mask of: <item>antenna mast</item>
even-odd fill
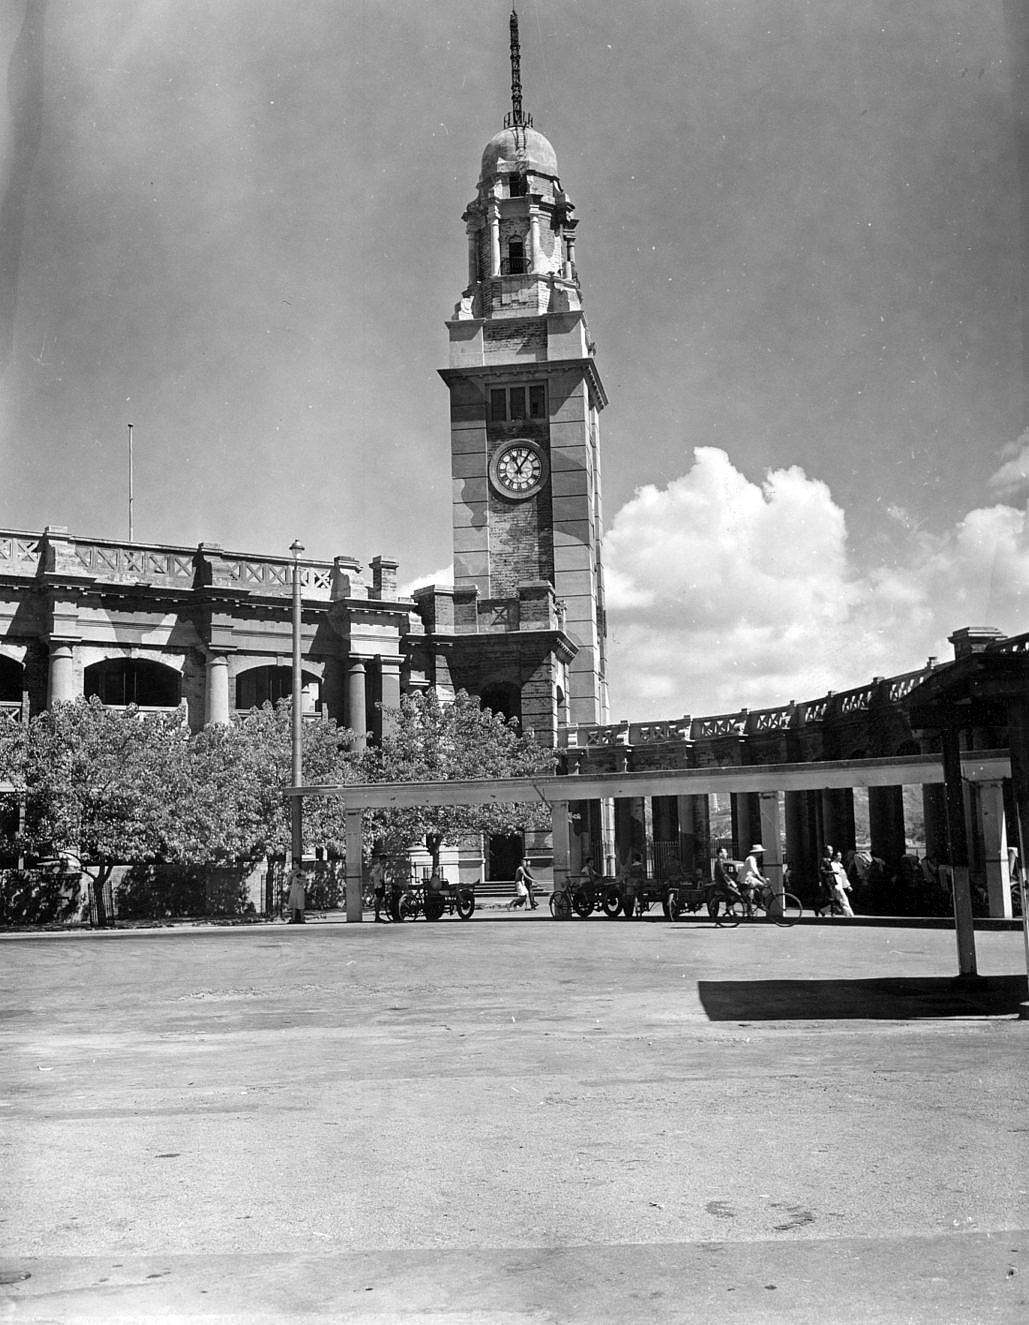
[[[511,90],[512,111],[505,117],[504,128],[531,127],[533,122],[531,115],[523,112],[522,103],[522,93],[520,77],[520,50],[518,16],[513,8],[509,20],[510,34]]]

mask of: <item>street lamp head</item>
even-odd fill
[[[299,540],[295,540],[291,546],[290,550],[294,557],[297,558],[301,552],[305,550],[303,545]]]

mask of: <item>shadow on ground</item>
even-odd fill
[[[966,979],[942,977],[810,980],[698,981],[698,992],[703,1007],[711,1021],[736,1021],[836,1019],[898,1019],[1014,1015],[1029,997],[1025,975]]]

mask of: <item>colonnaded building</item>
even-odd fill
[[[466,285],[447,325],[450,363],[440,372],[450,397],[454,584],[398,594],[398,560],[389,554],[302,561],[304,711],[352,727],[361,741],[381,737],[381,706],[395,706],[404,691],[464,689],[561,750],[567,772],[705,768],[897,757],[931,753],[940,737],[912,723],[908,700],[929,679],[989,651],[1022,661],[1025,641],[1006,641],[990,629],[961,628],[952,637],[956,658],[851,690],[762,711],[611,725],[607,709],[599,419],[606,402],[576,266],[575,206],[562,184],[555,150],[522,109],[517,20],[511,15],[512,103],[503,128],[484,147],[475,195],[463,212],[468,244]],[[194,729],[290,694],[292,559],[201,543],[197,548],[91,538],[50,525],[41,532],[0,530],[0,707],[27,715],[84,694],[110,705],[185,710]],[[713,847],[712,796],[696,794],[586,803],[572,819],[575,862],[590,855],[609,868],[638,848],[652,870],[703,868]],[[844,849],[867,844],[893,878],[910,846],[902,786],[870,786],[865,814],[855,816],[854,792],[837,787],[785,792],[783,826],[787,855],[796,873],[811,873],[827,839]],[[1017,821],[1009,778],[969,782],[966,803],[973,867],[993,914],[1010,914],[1007,843]],[[763,829],[754,795],[733,792],[721,836],[742,854]],[[509,880],[523,842],[502,838],[460,868]],[[921,790],[922,851],[942,854],[943,787],[930,785]],[[1001,749],[1009,743],[1004,717],[989,710],[963,732],[967,749]],[[530,843],[545,873],[547,842]]]

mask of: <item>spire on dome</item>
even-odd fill
[[[513,8],[509,20],[510,32],[511,86],[512,110],[504,119],[505,128],[522,127],[531,127],[533,122],[530,114],[523,112],[520,76],[520,50],[518,16]]]

